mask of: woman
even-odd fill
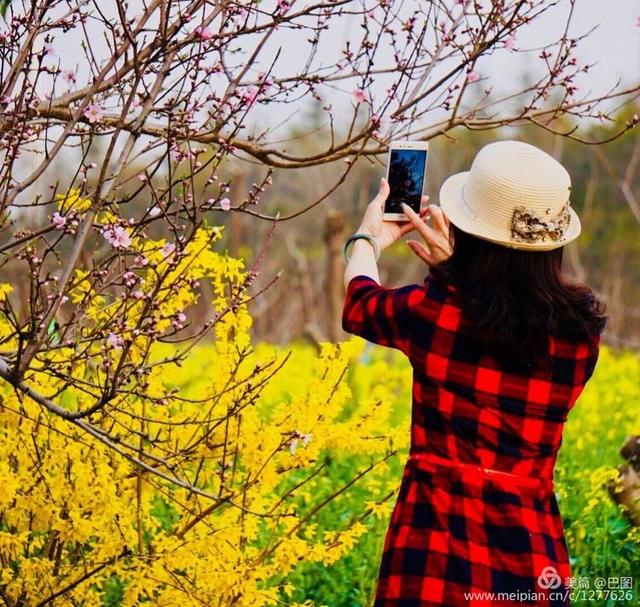
[[[346,241],[351,255],[345,272],[346,298],[342,320],[344,329],[375,343],[399,349],[409,357],[413,370],[411,449],[385,541],[374,607],[414,607],[478,605],[569,605],[570,568],[563,528],[553,488],[553,471],[566,417],[594,370],[605,319],[601,307],[587,287],[570,283],[561,273],[562,247],[580,235],[580,221],[569,204],[570,176],[555,159],[533,146],[517,141],[501,141],[485,146],[475,157],[470,171],[451,176],[440,189],[440,207],[429,205],[417,214],[405,205],[406,223],[392,223],[381,220],[389,185],[382,179],[379,193],[367,209],[358,233]],[[376,260],[379,252],[415,228],[425,242],[409,241],[409,246],[430,268],[424,283],[390,289],[380,286]]]

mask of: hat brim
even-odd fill
[[[573,209],[569,207],[570,220],[568,229],[561,240],[542,240],[534,242],[522,242],[514,240],[509,233],[483,222],[483,218],[473,213],[464,202],[462,191],[470,172],[468,171],[451,175],[442,185],[439,194],[440,206],[447,217],[454,225],[463,231],[479,238],[512,248],[526,250],[539,251],[552,250],[563,246],[576,239],[581,231],[581,225],[579,217]]]

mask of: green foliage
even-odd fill
[[[103,596],[102,599],[102,603],[104,607],[119,607],[122,603],[124,596],[124,591],[126,586],[120,579],[115,576],[113,576],[106,579],[102,587]]]
[[[564,444],[559,455],[557,474],[559,502],[572,558],[572,571],[575,576],[585,576],[591,578],[632,576],[636,586],[640,578],[640,529],[631,527],[609,496],[606,487],[608,481],[616,476],[615,466],[623,462],[618,452],[627,435],[640,435],[640,358],[631,351],[615,355],[605,348],[602,352],[594,377],[569,417],[564,437]]]

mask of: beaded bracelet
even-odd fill
[[[362,233],[355,233],[348,238],[345,243],[343,251],[345,259],[348,264],[349,258],[347,255],[347,250],[349,245],[356,240],[360,239],[364,239],[370,242],[373,247],[374,251],[375,258],[376,262],[380,256],[380,248],[376,238],[368,234]]]

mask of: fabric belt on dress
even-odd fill
[[[458,460],[445,458],[429,452],[414,452],[409,455],[409,463],[415,464],[420,468],[435,472],[439,469],[479,480],[488,479],[502,482],[544,493],[552,493],[554,489],[553,479],[532,477],[483,467],[479,465]]]

